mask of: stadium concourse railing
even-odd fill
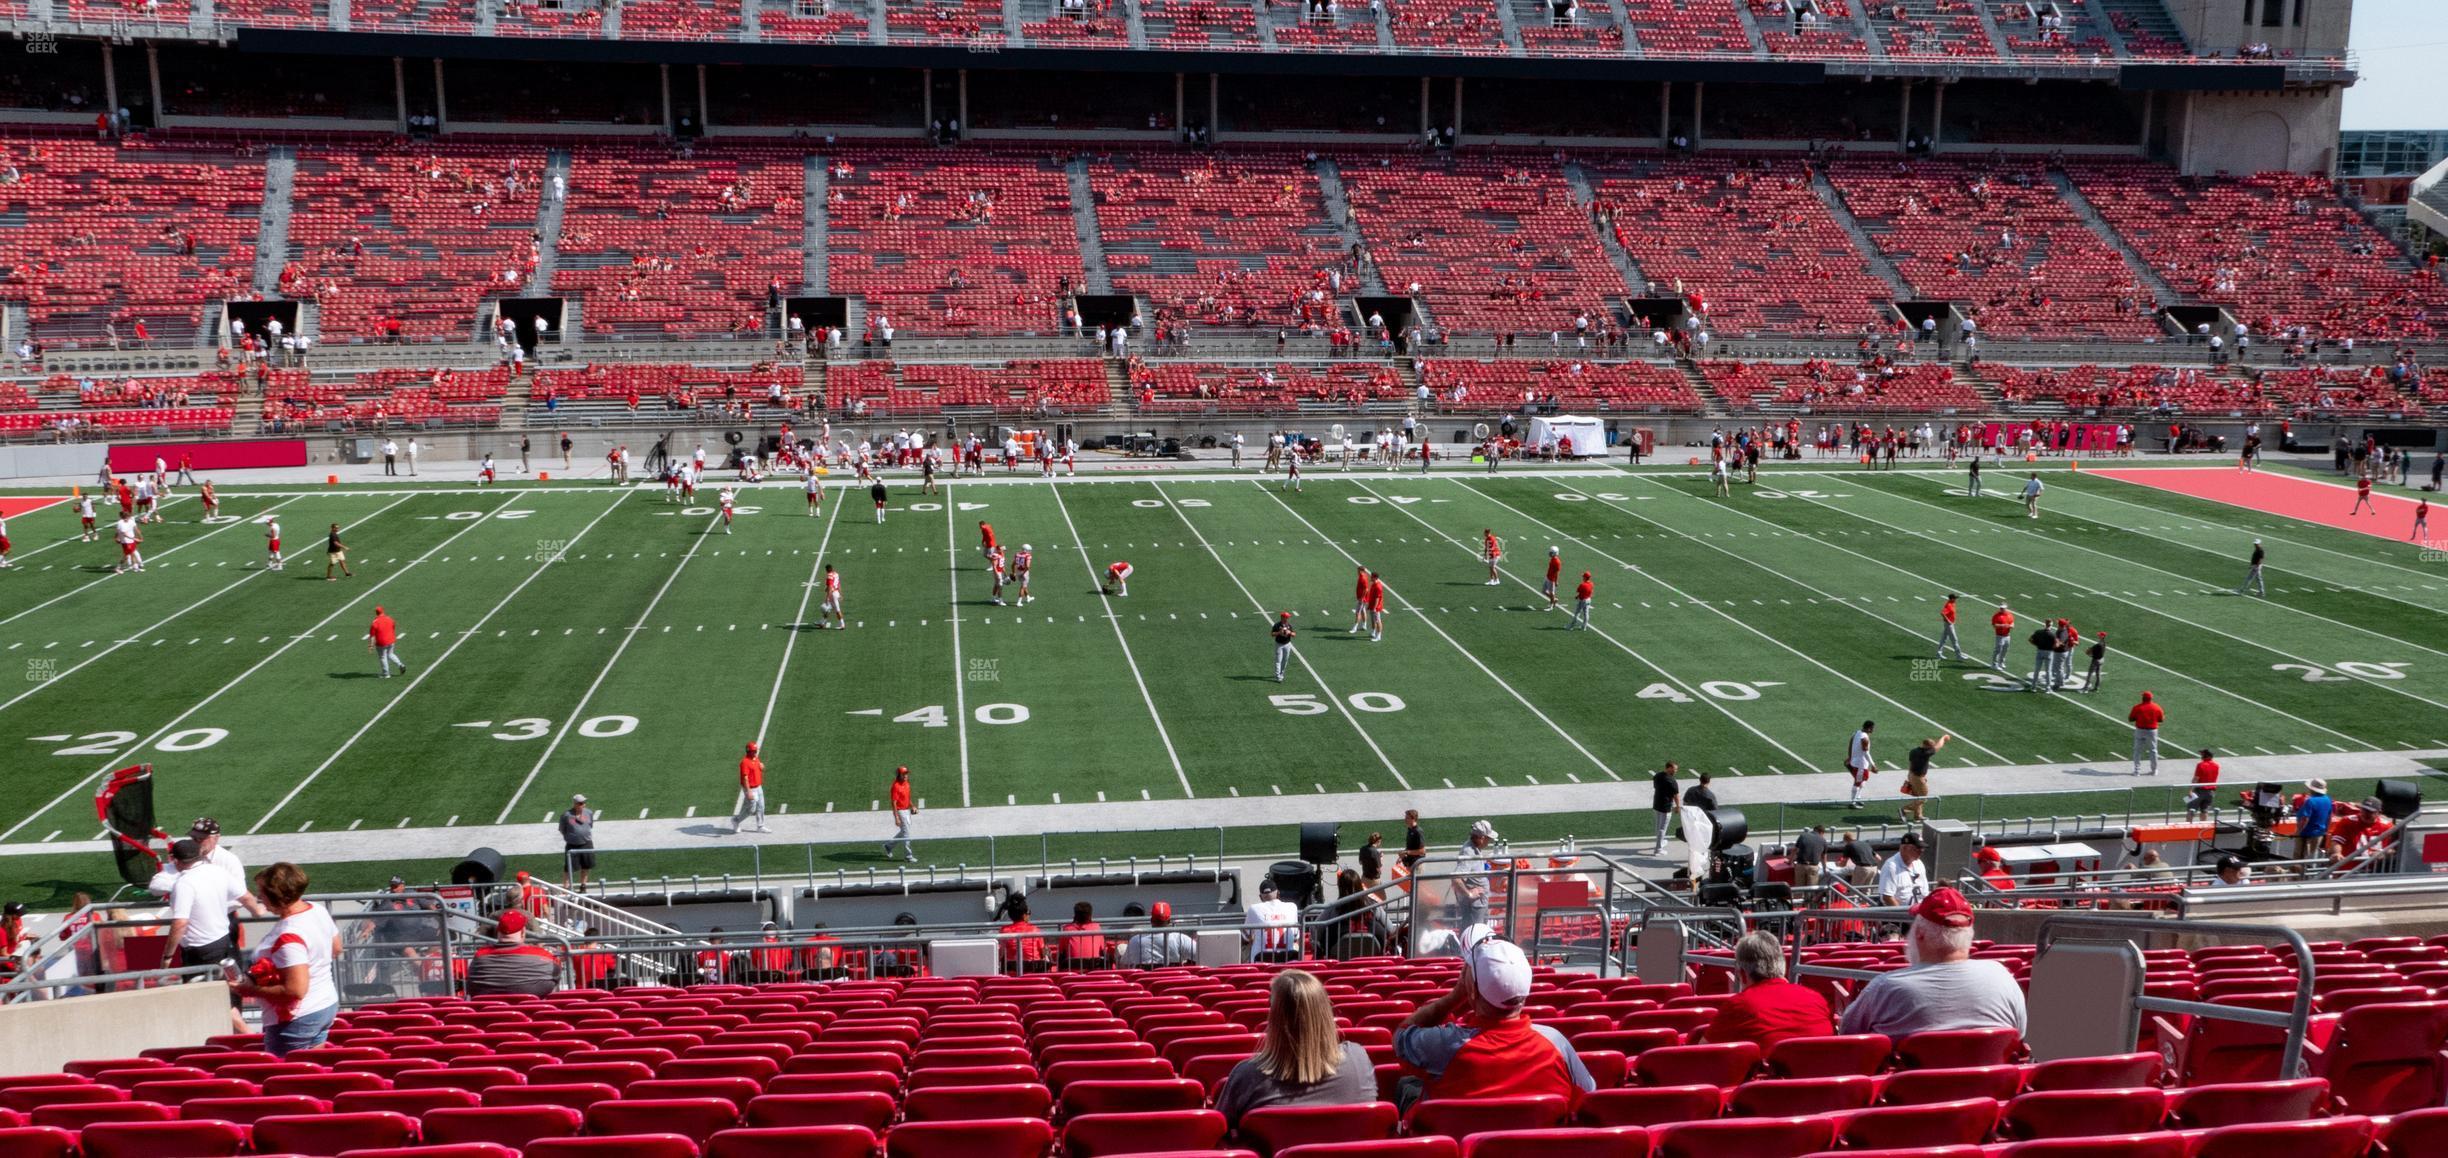
[[[344,1006],[391,1000],[436,970],[477,927],[471,909],[432,891],[318,894],[311,898],[325,907],[339,929],[343,946],[336,978]],[[92,904],[69,914],[60,927],[70,933],[50,936],[18,972],[17,980],[0,987],[0,1004],[69,997],[121,989],[221,980],[221,964],[171,968],[145,967],[164,955],[169,922],[166,912],[135,913],[123,901]],[[252,944],[272,919],[248,917],[238,921],[241,946]]]

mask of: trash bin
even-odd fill
[[[1318,895],[1319,873],[1317,867],[1298,860],[1276,861],[1268,870],[1268,878],[1276,885],[1281,899],[1303,907],[1317,903],[1323,899]]]

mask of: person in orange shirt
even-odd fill
[[[1349,633],[1357,634],[1367,627],[1369,599],[1371,591],[1371,576],[1366,566],[1359,566],[1357,570],[1355,593],[1354,618]]]
[[[1381,642],[1383,637],[1384,612],[1386,599],[1386,586],[1381,573],[1372,572],[1370,576],[1370,588],[1368,600],[1368,614],[1371,633],[1371,642]]]
[[[981,554],[989,557],[997,545],[997,538],[994,530],[988,522],[981,520],[978,525],[982,540]]]
[[[1945,598],[1941,611],[1942,629],[1937,641],[1936,658],[1944,659],[1949,648],[1954,649],[1956,660],[1961,661],[1965,658],[1956,632],[1957,614],[1957,596],[1950,592]]]
[[[1551,545],[1542,592],[1548,602],[1548,610],[1557,609],[1559,605],[1558,592],[1562,566],[1559,548]]]
[[[2149,766],[2149,774],[2155,776],[2158,771],[2158,731],[2164,719],[2164,710],[2155,700],[2152,692],[2145,690],[2140,700],[2129,712],[2129,720],[2134,725],[2133,770],[2135,775],[2143,775],[2142,769],[2146,759]]]
[[[767,832],[764,784],[764,765],[759,756],[760,746],[757,741],[749,741],[738,767],[740,798],[734,817],[734,834],[742,831],[745,820],[752,815],[756,822],[756,832]]]
[[[1502,556],[1501,542],[1493,533],[1492,528],[1483,529],[1483,558],[1487,565],[1489,577],[1485,583],[1489,586],[1500,586],[1499,567]]]
[[[2008,606],[2001,603],[1990,619],[1996,639],[1990,665],[1994,670],[2002,671],[2011,645],[2014,631],[2015,617]]]
[[[895,843],[899,844],[907,860],[911,863],[917,862],[911,838],[911,828],[917,810],[910,782],[910,772],[907,766],[900,766],[896,770],[889,794],[892,817],[896,827],[895,837],[883,843],[883,857],[891,859]]]
[[[407,670],[407,665],[395,655],[395,646],[398,630],[394,619],[379,605],[374,608],[374,615],[366,634],[369,644],[369,651],[378,655],[378,668],[383,678],[389,678],[395,664],[403,675]]]

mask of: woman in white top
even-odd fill
[[[323,907],[304,900],[308,879],[299,867],[286,861],[264,868],[256,877],[256,894],[278,921],[262,938],[251,958],[246,977],[232,982],[238,993],[261,1003],[265,1049],[275,1057],[324,1044],[339,1005],[333,967],[341,945],[336,925]]]

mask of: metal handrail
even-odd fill
[[[56,978],[24,977],[0,986],[0,1005],[16,1004],[35,999],[37,994],[50,990],[134,983],[138,988],[200,980],[209,976],[218,980],[222,975],[221,965],[214,964],[130,971],[99,975]]]
[[[2043,921],[2033,940],[2037,950],[2044,954],[2057,935],[2069,929],[2145,930],[2158,934],[2176,933],[2283,940],[2295,951],[2297,984],[2291,1012],[2286,1013],[2210,1003],[2141,996],[2135,1000],[2138,1009],[2284,1028],[2286,1038],[2278,1075],[2292,1078],[2301,1071],[2302,1056],[2311,1015],[2315,990],[2316,960],[2308,943],[2298,931],[2285,925],[2190,921],[2169,921],[2149,918],[2093,914],[2055,915]]]

